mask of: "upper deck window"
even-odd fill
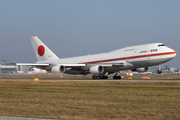
[[[158,47],[165,46],[164,44],[160,44],[159,46],[158,44]]]

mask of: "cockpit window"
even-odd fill
[[[158,44],[158,47],[165,46],[164,44],[160,44],[159,46]]]

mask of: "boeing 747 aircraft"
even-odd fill
[[[35,36],[30,38],[37,58],[39,60],[35,63],[16,63],[16,65],[34,66],[40,69],[43,69],[47,71],[47,72],[56,73],[77,74],[81,74],[85,75],[89,74],[93,74],[92,79],[108,79],[108,75],[111,74],[115,73],[114,77],[112,78],[117,79],[122,79],[120,78],[122,77],[118,76],[119,71],[126,70],[130,70],[140,72],[144,72],[148,71],[149,66],[160,65],[172,59],[176,56],[176,52],[173,50],[167,47],[162,43],[157,43],[147,44],[135,46],[127,47],[120,49],[115,50],[110,52],[91,55],[82,56],[69,58],[63,58],[61,59],[54,54],[37,36]],[[157,74],[161,74],[160,66],[158,71],[157,69]]]

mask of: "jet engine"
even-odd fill
[[[54,73],[64,73],[65,71],[65,67],[62,65],[58,65],[60,66],[54,66],[51,68],[51,72]]]
[[[143,68],[138,68],[132,69],[132,71],[137,72],[147,72],[148,71],[148,67],[141,67]]]
[[[99,74],[104,72],[104,68],[102,66],[96,65],[98,66],[92,66],[89,70],[91,74]]]

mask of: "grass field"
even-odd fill
[[[11,80],[4,81],[0,80],[0,114],[4,115],[23,116],[34,117],[59,118],[72,119],[85,119],[90,120],[107,119],[119,119],[128,120],[133,119],[137,120],[142,119],[150,120],[154,119],[155,120],[163,119],[180,120],[180,82],[131,82],[91,81],[35,81],[9,81]]]

